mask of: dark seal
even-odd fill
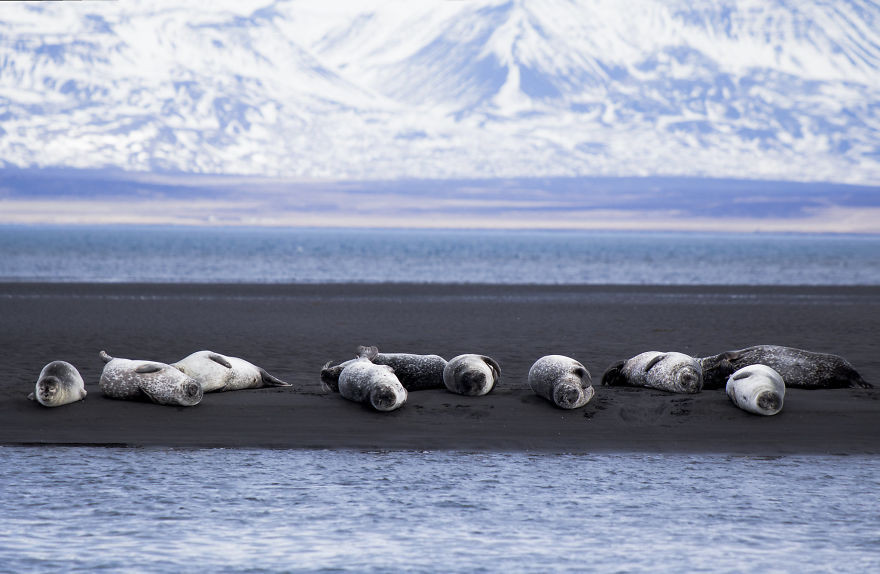
[[[760,364],[768,366],[782,375],[786,387],[809,389],[854,388],[873,388],[856,371],[848,361],[837,355],[820,353],[794,348],[770,345],[761,345],[723,353],[699,359],[703,372],[704,388],[715,389],[724,387],[729,376],[743,367]]]

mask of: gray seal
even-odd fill
[[[629,386],[644,387],[678,393],[699,393],[703,387],[702,369],[698,360],[684,353],[648,351],[624,361],[620,361],[610,366],[603,375],[601,384],[609,386]]]
[[[783,379],[777,371],[765,365],[750,365],[735,372],[730,376],[726,384],[726,393],[732,402],[741,409],[754,414],[769,416],[774,415],[782,410],[785,392],[785,384]]]
[[[787,387],[811,389],[848,388],[873,388],[856,371],[848,361],[837,355],[820,353],[794,348],[771,345],[759,345],[699,359],[704,375],[705,387],[709,389],[722,388],[732,373],[746,366],[758,364],[766,365],[778,372],[782,377]]]
[[[591,384],[592,380],[589,372],[583,364],[569,357],[558,355],[547,355],[537,360],[530,369],[528,375],[528,383],[532,390],[538,395],[547,399],[560,408],[569,409],[579,408],[587,404],[594,395],[594,389]]]
[[[376,347],[370,347],[360,346],[359,349],[375,349],[375,354],[371,353],[373,357],[372,362],[379,365],[387,365],[391,367],[401,383],[407,391],[413,391],[440,388],[444,388],[443,371],[448,361],[437,355],[425,355],[405,353],[380,353]],[[329,362],[322,367],[321,376],[322,382],[334,392],[338,392],[338,380],[342,370],[356,359],[352,359],[336,365]]]
[[[396,410],[404,404],[407,398],[407,392],[396,376],[391,366],[374,364],[371,359],[375,357],[375,347],[369,348],[362,347],[358,358],[351,361],[342,371],[338,380],[339,393],[345,398],[352,401],[368,404],[378,411],[385,412]]]
[[[203,390],[199,382],[170,365],[157,362],[116,358],[110,357],[105,351],[101,351],[100,355],[105,364],[99,383],[103,394],[109,398],[127,400],[148,400],[161,405],[192,406],[199,404],[203,396]]]
[[[33,400],[46,407],[56,407],[83,400],[87,395],[82,377],[76,368],[70,363],[63,361],[53,361],[44,366],[35,385],[35,392],[28,394],[28,399]]]
[[[458,394],[468,396],[481,396],[490,392],[500,379],[501,370],[499,364],[492,358],[484,355],[472,354],[462,354],[451,359],[444,368],[443,375],[444,384],[449,391]]]
[[[202,386],[203,392],[213,392],[260,388],[268,386],[292,386],[270,374],[266,370],[240,358],[226,356],[207,350],[202,350],[194,353],[171,365],[199,382]]]

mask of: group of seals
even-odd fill
[[[115,399],[149,401],[160,405],[195,406],[202,400],[204,393],[256,388],[267,386],[292,386],[258,367],[240,358],[226,356],[210,351],[198,351],[173,364],[142,360],[134,360],[112,357],[102,350],[99,355],[105,364],[100,377],[99,386],[104,396]],[[72,364],[62,361],[54,361],[44,367],[36,384],[35,391],[27,397],[47,407],[55,407],[84,399],[87,393],[81,375]]]
[[[444,388],[454,393],[469,396],[481,396],[489,393],[500,379],[501,368],[493,358],[484,355],[470,354],[459,355],[448,361],[437,355],[423,355],[407,353],[380,353],[375,346],[359,346],[355,358],[333,365],[332,361],[326,363],[321,369],[321,382],[331,391],[338,392],[347,399],[368,404],[377,410],[385,412],[399,408],[405,403],[409,391]]]
[[[727,393],[735,405],[749,412],[764,415],[774,415],[782,409],[785,387],[809,389],[852,388],[871,388],[849,363],[840,356],[775,345],[760,345],[698,359],[681,353],[666,353],[648,352],[611,365],[602,376],[603,385],[625,385],[646,387],[681,393],[695,393],[705,389],[716,389],[724,385]]]

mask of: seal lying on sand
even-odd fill
[[[608,368],[602,376],[602,385],[615,386],[625,385],[651,388],[678,393],[699,393],[703,387],[702,369],[697,359],[685,354],[674,352],[665,353],[650,351],[638,355],[625,361],[619,361]]]
[[[110,357],[105,351],[101,351],[100,355],[105,364],[99,383],[103,394],[111,398],[127,400],[141,400],[146,399],[158,404],[184,406],[193,406],[199,403],[203,396],[203,391],[200,383],[168,364],[148,361],[123,359]]]
[[[258,388],[268,386],[292,386],[270,374],[266,370],[240,358],[226,356],[207,350],[196,352],[171,365],[199,382],[202,386],[203,392],[227,391]]]
[[[87,393],[84,387],[84,382],[78,370],[70,363],[63,361],[53,361],[44,366],[35,385],[35,392],[28,394],[28,399],[35,400],[45,407],[56,407],[82,400],[86,397]]]
[[[769,345],[760,345],[699,359],[703,371],[705,388],[710,389],[721,388],[733,372],[750,365],[761,364],[769,366],[781,375],[787,387],[810,389],[845,388],[852,387],[871,388],[872,386],[862,379],[849,362],[837,355],[819,353],[788,347]]]
[[[394,373],[393,369],[386,365],[377,365],[370,360],[374,358],[377,352],[375,347],[359,347],[359,358],[349,361],[339,376],[338,383],[339,393],[345,398],[352,401],[369,404],[376,410],[386,412],[400,408],[405,402],[407,398],[407,392]]]
[[[491,391],[500,379],[500,366],[495,360],[487,356],[474,354],[462,354],[451,359],[444,368],[443,379],[446,388],[453,393],[469,396],[482,396]]]
[[[755,414],[768,416],[776,414],[782,410],[785,391],[785,384],[782,377],[773,369],[765,365],[751,365],[738,370],[731,375],[726,384],[726,394],[737,407]]]
[[[372,360],[373,364],[390,366],[401,383],[407,391],[423,390],[444,387],[443,374],[447,361],[438,355],[424,355],[404,353],[381,353],[377,351]],[[321,381],[335,392],[338,392],[338,379],[343,369],[357,359],[352,359],[333,366],[331,361],[324,365],[321,372]],[[373,347],[360,347],[368,349]]]
[[[528,374],[528,384],[536,394],[549,400],[560,408],[569,409],[579,408],[587,404],[594,395],[594,390],[591,384],[591,376],[588,370],[579,362],[569,357],[558,355],[548,355],[537,360],[532,366]]]

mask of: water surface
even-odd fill
[[[793,456],[764,458],[711,455],[560,455],[513,453],[119,449],[75,447],[0,447],[0,495],[5,523],[0,533],[0,564],[10,571],[174,571],[493,572],[604,571],[868,572],[880,569],[880,460],[876,457]]]

